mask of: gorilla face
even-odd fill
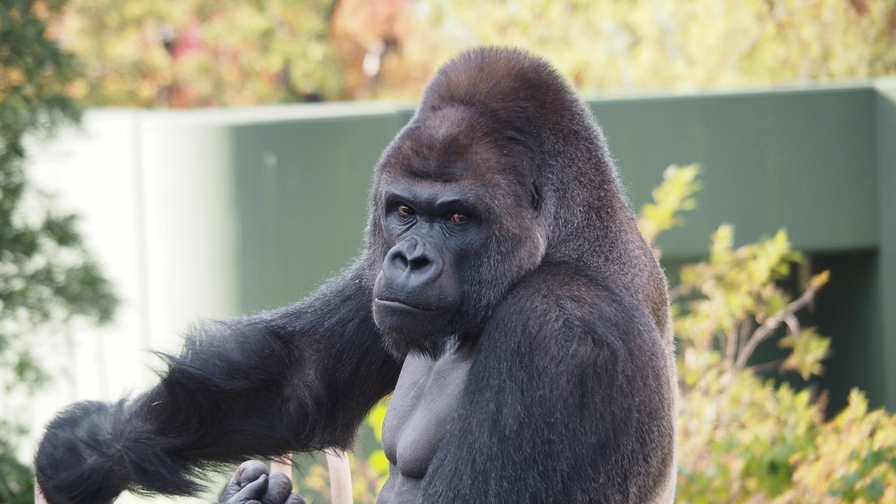
[[[486,237],[486,226],[472,201],[463,194],[447,194],[433,185],[420,182],[402,181],[391,186],[385,194],[384,229],[395,243],[387,253],[374,287],[374,318],[380,329],[401,339],[419,339],[440,333],[461,305],[463,293],[461,287],[464,270],[468,270],[471,257],[481,248]]]
[[[486,116],[457,108],[419,112],[385,155],[377,174],[372,205],[379,218],[371,219],[372,241],[381,255],[376,259],[382,261],[373,289],[373,311],[375,322],[396,354],[413,350],[437,357],[442,352],[445,341],[455,336],[462,341],[475,337],[490,310],[514,281],[538,265],[544,253],[544,246],[537,227],[537,210],[532,198],[532,184],[526,180],[526,149],[507,141],[499,125],[491,124]]]

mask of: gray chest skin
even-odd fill
[[[377,500],[377,504],[401,504],[422,502],[422,481],[447,429],[452,414],[456,409],[473,357],[462,352],[450,351],[437,360],[415,355],[408,355],[405,360],[384,421],[383,430],[383,449],[390,463],[390,476]]]

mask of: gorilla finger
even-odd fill
[[[264,494],[268,487],[268,476],[265,473],[256,480],[248,484],[241,490],[228,500],[226,504],[247,504],[251,501],[258,501],[260,497]]]
[[[256,460],[249,460],[240,465],[233,477],[232,482],[238,483],[240,488],[242,488],[249,483],[257,480],[260,476],[269,474],[267,466],[263,462]]]
[[[269,476],[269,481],[267,490],[260,500],[264,504],[284,504],[292,490],[292,483],[289,477],[281,473],[276,473]]]
[[[231,497],[240,491],[239,483],[236,480],[235,475],[225,486],[219,494],[217,502],[222,503],[229,501]]]
[[[284,504],[306,504],[306,502],[302,496],[296,493],[292,493],[288,498]]]

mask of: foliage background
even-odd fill
[[[108,283],[86,250],[77,231],[75,216],[54,210],[50,197],[30,185],[25,170],[25,136],[50,136],[62,124],[77,121],[80,112],[71,96],[71,84],[78,79],[78,66],[73,56],[61,50],[57,42],[46,37],[46,21],[58,14],[64,3],[58,1],[44,2],[36,7],[32,2],[5,0],[0,15],[0,386],[7,392],[35,393],[49,377],[30,350],[30,339],[41,330],[59,333],[62,326],[78,316],[99,324],[109,321],[113,316],[117,301]],[[15,457],[16,442],[25,428],[4,415],[0,420],[0,503],[24,503],[33,501],[32,475],[29,467]]]
[[[75,86],[84,103],[97,105],[169,107],[230,106],[327,99],[394,98],[413,102],[434,69],[462,48],[480,44],[505,44],[528,48],[546,56],[584,92],[627,92],[662,89],[687,91],[779,83],[798,83],[867,78],[896,72],[896,4],[891,0],[745,0],[734,2],[715,0],[567,0],[458,1],[428,0],[186,0],[175,2],[153,0],[73,0],[52,25],[52,35],[84,62],[85,80]]]

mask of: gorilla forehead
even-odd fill
[[[582,159],[600,160],[600,137],[592,118],[575,92],[545,61],[517,49],[481,48],[463,53],[442,67],[427,87],[415,115],[387,152],[380,173],[388,178],[389,172],[417,178],[450,182],[471,177],[495,187],[511,189],[516,195],[533,191],[547,195],[541,185],[550,183],[543,174],[544,167],[556,161],[556,150],[572,142]],[[568,186],[564,189],[587,193],[586,187]],[[564,172],[552,174],[552,181],[564,177]]]
[[[507,131],[490,116],[487,111],[465,106],[451,106],[442,108],[421,111],[399,138],[394,154],[384,166],[385,180],[395,180],[397,176],[417,181],[449,183],[475,191],[479,187],[487,187],[492,191],[517,193],[516,189],[524,188],[529,177],[526,161],[520,147],[506,140]]]

